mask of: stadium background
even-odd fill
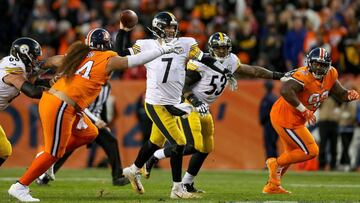
[[[109,31],[114,38],[118,29],[119,14],[121,10],[131,9],[137,12],[140,22],[130,35],[128,40],[130,44],[141,38],[151,37],[146,27],[151,25],[151,19],[157,12],[165,10],[173,12],[178,18],[180,35],[194,37],[205,51],[207,39],[213,32],[220,31],[227,33],[233,41],[233,51],[243,63],[256,64],[272,70],[284,72],[303,65],[306,53],[314,46],[322,46],[331,51],[333,65],[338,69],[342,81],[351,81],[360,90],[360,39],[359,35],[360,21],[360,2],[355,0],[345,0],[279,1],[275,0],[251,1],[235,0],[221,1],[190,0],[186,1],[166,0],[160,1],[150,0],[118,1],[84,0],[39,0],[35,1],[17,0],[0,0],[1,8],[0,31],[0,56],[7,56],[12,41],[21,36],[33,37],[43,46],[43,58],[57,54],[64,54],[68,46],[76,40],[83,40],[86,33],[92,28],[103,27]],[[208,157],[205,168],[259,169],[264,167],[265,154],[263,148],[262,131],[258,119],[259,102],[264,93],[262,80],[239,79],[239,91],[234,92],[226,91],[211,109],[215,119],[215,152]],[[133,161],[141,141],[138,125],[134,112],[134,104],[145,89],[145,70],[143,66],[123,72],[115,73],[112,80],[113,91],[119,116],[115,123],[115,131],[119,139],[123,165],[128,165]],[[38,145],[42,143],[41,128],[37,120],[36,101],[19,96],[5,112],[0,112],[1,123],[14,147],[12,155],[3,167],[28,166],[34,156]],[[86,165],[87,151],[83,147],[69,161],[65,166],[72,167],[82,167]],[[354,158],[359,148],[359,128],[353,140],[352,154]],[[280,85],[276,83],[275,93]],[[98,153],[98,159],[104,154]],[[164,161],[162,166],[169,166]]]

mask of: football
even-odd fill
[[[134,11],[130,10],[125,10],[120,13],[120,20],[124,26],[124,27],[129,28],[133,28],[138,22],[138,17],[136,13]]]

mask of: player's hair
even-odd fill
[[[85,45],[82,41],[78,41],[70,45],[67,53],[64,58],[61,70],[63,76],[65,76],[67,80],[71,79],[76,71],[77,68],[91,50],[89,46]]]

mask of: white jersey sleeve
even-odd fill
[[[23,74],[26,79],[25,70],[25,65],[18,59],[12,56],[8,56],[3,58],[0,62],[0,110],[4,110],[15,97],[19,95],[20,91],[18,89],[13,86],[9,85],[4,82],[4,77],[9,74]]]

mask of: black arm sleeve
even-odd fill
[[[191,86],[195,84],[196,83],[201,80],[201,76],[199,72],[191,70],[187,70],[186,72],[185,83],[183,90],[183,94],[186,99],[188,95],[191,94]]]
[[[22,86],[21,85],[20,91],[22,92],[29,97],[32,98],[40,99],[42,95],[42,93],[45,89],[45,88],[40,86],[36,86],[27,81],[26,80]]]
[[[187,70],[186,73],[185,83],[183,93],[186,99],[187,98],[189,100],[192,105],[196,107],[202,104],[202,102],[193,94],[191,90],[191,86],[192,86],[201,80],[201,76],[199,72],[191,70]]]
[[[117,52],[119,56],[122,56],[131,55],[130,51],[126,48],[125,47],[126,42],[125,42],[129,35],[129,33],[124,30],[122,30],[120,29],[117,34],[116,37],[115,46],[115,50],[113,50]]]
[[[221,63],[217,61],[217,60],[210,56],[206,54],[202,55],[204,56],[198,61],[208,66],[209,67],[213,70],[220,73],[224,74],[224,71],[221,70],[221,65],[222,67]],[[225,70],[227,70],[226,68]]]

